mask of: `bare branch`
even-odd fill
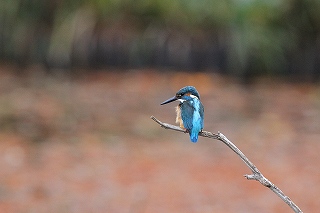
[[[240,157],[243,162],[247,165],[252,172],[252,174],[247,175],[249,174],[243,175],[249,180],[255,180],[259,182],[264,186],[269,188],[271,190],[285,202],[294,212],[298,213],[302,213],[302,212],[299,207],[274,184],[262,175],[262,174],[254,164],[243,154],[241,150],[236,147],[232,142],[225,137],[222,133],[218,132],[218,134],[212,133],[207,131],[203,131],[199,133],[199,136],[210,138],[218,140],[222,142],[226,145]],[[153,116],[151,116],[151,119],[155,121],[157,123],[162,127],[166,129],[169,129],[185,133],[188,133],[184,130],[177,126],[161,122],[161,121],[157,119]]]

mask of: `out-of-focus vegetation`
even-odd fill
[[[320,71],[320,1],[314,0],[181,0],[170,1],[166,0],[92,0],[88,1],[80,0],[59,1],[53,0],[2,0],[0,4],[0,56],[3,61],[13,61],[23,65],[30,63],[42,63],[49,67],[92,66],[96,67],[105,66],[140,67],[171,67],[185,69],[214,69],[244,77],[263,74],[276,74],[298,76],[307,79],[318,79]]]

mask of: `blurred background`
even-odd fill
[[[205,109],[205,130],[213,132],[221,131],[242,150],[264,175],[281,189],[305,212],[316,212],[320,207],[318,199],[320,195],[320,84],[320,2],[316,0],[179,0],[173,1],[161,0],[92,0],[88,1],[78,0],[61,1],[53,0],[1,0],[0,6],[0,212],[236,212],[292,212],[290,208],[268,189],[253,181],[248,181],[242,176],[251,172],[235,154],[220,142],[201,137],[196,145],[190,142],[188,135],[163,129],[150,119],[151,114],[164,122],[174,124],[176,103],[160,106],[161,102],[172,96],[184,85],[194,85],[200,93]]]

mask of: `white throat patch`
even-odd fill
[[[198,97],[191,94],[190,95],[191,98],[195,98],[198,99]]]

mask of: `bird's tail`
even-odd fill
[[[191,142],[196,143],[198,140],[198,133],[200,132],[196,131],[191,131],[193,132],[189,132]]]

